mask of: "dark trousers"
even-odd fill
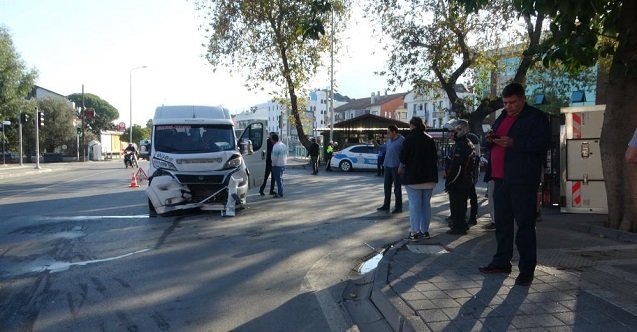
[[[313,173],[313,174],[317,174],[319,169],[318,168],[318,156],[310,156],[310,162],[312,167]]]
[[[472,183],[469,189],[469,195],[468,195],[470,207],[470,213],[469,220],[475,220],[477,219],[478,209],[478,204],[477,195],[476,191],[475,184]]]
[[[460,180],[460,182],[453,185],[453,187],[449,189],[449,194],[452,229],[460,231],[466,231],[467,227],[466,217],[467,205],[467,200],[469,196],[471,185],[471,181],[464,181]]]
[[[402,209],[402,190],[400,177],[398,174],[398,167],[385,167],[384,180],[384,202],[383,206],[389,207],[390,205],[392,189],[392,184],[394,188],[395,202],[394,209]]]
[[[331,171],[331,158],[332,158],[331,156],[327,156],[326,159],[326,171]]]
[[[384,156],[379,156],[377,162],[377,175],[379,176],[384,174],[384,169],[383,165],[384,161]]]
[[[270,164],[266,164],[263,183],[260,188],[260,192],[263,192],[266,186],[268,179],[270,176],[272,169]],[[274,188],[275,182],[274,177],[272,177],[270,183],[271,181],[271,186],[270,193],[274,192]]]
[[[496,180],[493,193],[495,216],[497,250],[490,265],[508,268],[513,255],[513,249],[514,239],[520,257],[518,266],[521,275],[533,276],[537,261],[537,250],[535,226],[537,185],[513,185],[507,184],[502,180]],[[514,220],[517,225],[517,233],[514,238]]]

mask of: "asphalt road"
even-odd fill
[[[1,180],[0,190],[0,330],[69,331],[87,330],[172,331],[196,330],[217,331],[342,331],[351,327],[351,321],[340,304],[343,287],[364,258],[375,252],[371,248],[380,248],[404,236],[408,229],[408,213],[393,215],[377,212],[375,208],[382,204],[382,179],[369,172],[322,172],[317,176],[309,176],[310,170],[288,169],[285,174],[285,198],[260,197],[255,189],[250,192],[248,209],[239,211],[235,218],[223,218],[216,212],[200,212],[148,219],[144,188],[128,188],[132,172],[119,161],[71,164],[63,170]]]

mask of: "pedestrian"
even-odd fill
[[[392,186],[393,184],[395,199],[395,204],[392,213],[398,213],[402,212],[402,194],[401,181],[398,175],[398,168],[400,163],[399,156],[402,144],[405,139],[401,134],[399,134],[397,126],[391,124],[388,128],[388,132],[389,140],[385,143],[386,147],[385,157],[383,165],[385,170],[384,175],[384,202],[382,206],[376,209],[380,211],[389,211],[392,191]]]
[[[473,164],[476,158],[473,145],[467,136],[469,132],[469,125],[467,120],[453,120],[447,125],[455,142],[451,158],[445,173],[445,191],[449,194],[451,218],[450,227],[452,228],[446,233],[456,235],[465,235],[468,229],[466,220],[467,202],[471,188],[473,185]]]
[[[380,140],[376,140],[376,146],[378,150],[377,161],[377,176],[385,175],[384,174],[384,169],[383,165],[385,156],[385,152],[386,148],[385,144],[382,144]]]
[[[477,224],[477,221],[478,207],[479,209],[476,187],[480,173],[480,159],[481,153],[480,144],[480,138],[476,134],[469,132],[466,137],[470,140],[474,147],[475,156],[473,164],[472,175],[472,185],[470,186],[469,195],[470,210],[468,222],[467,223],[469,227]]]
[[[625,153],[625,161],[629,163],[637,164],[637,129],[636,129],[632,138],[629,143]]]
[[[327,146],[325,154],[326,166],[326,171],[331,172],[331,159],[333,155],[334,150],[333,143],[331,142],[329,142]]]
[[[315,138],[311,138],[310,140],[310,144],[308,150],[307,156],[311,157],[310,158],[310,163],[312,167],[312,175],[317,175],[319,170],[318,162],[319,152],[320,147],[319,146]]]
[[[430,239],[429,228],[431,217],[431,207],[430,202],[433,190],[438,182],[437,151],[435,143],[432,137],[425,132],[426,127],[421,117],[414,116],[409,122],[411,131],[404,141],[399,156],[400,164],[398,172],[402,177],[402,182],[405,186],[409,201],[410,223],[410,227],[409,240],[416,240],[421,238]]]
[[[264,191],[272,170],[272,151],[273,145],[272,138],[272,134],[276,134],[273,132],[271,132],[266,141],[266,161],[264,177],[263,182],[260,188],[259,193],[263,197],[265,195]],[[273,175],[270,180],[270,190],[269,195],[275,195],[274,189],[275,181]]]
[[[538,109],[526,104],[525,88],[520,83],[511,83],[504,87],[502,95],[505,110],[496,120],[485,138],[491,147],[489,174],[494,181],[493,197],[494,201],[497,249],[490,263],[478,270],[483,273],[511,273],[514,240],[519,254],[519,274],[515,281],[515,285],[528,286],[532,283],[537,262],[537,249],[535,225],[536,213],[536,195],[540,181],[541,168],[550,144],[551,131],[547,115]],[[514,220],[517,225],[517,233],[514,237]]]
[[[277,185],[278,190],[274,197],[283,197],[283,174],[286,165],[288,152],[287,150],[287,146],[281,142],[279,140],[278,134],[274,133],[270,136],[273,142],[272,155],[272,175]]]

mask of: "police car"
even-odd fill
[[[353,169],[377,169],[378,149],[373,145],[355,145],[346,148],[340,151],[335,152],[331,160],[330,166],[333,167],[338,168],[342,171],[347,172]]]

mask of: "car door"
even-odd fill
[[[352,162],[352,167],[358,169],[365,168],[364,161],[365,146],[355,146],[350,149],[350,150],[348,154],[349,158]]]
[[[373,146],[366,146],[366,150],[363,157],[364,161],[365,168],[368,169],[376,169],[377,166],[378,154],[377,148]]]
[[[265,170],[267,143],[267,136],[265,121],[257,121],[251,123],[245,128],[238,141],[240,150],[249,172],[249,188],[260,186],[263,180]]]

